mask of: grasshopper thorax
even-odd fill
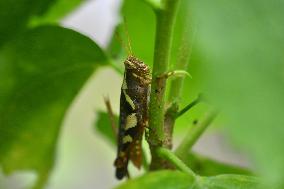
[[[131,55],[124,61],[126,72],[126,73],[130,73],[134,76],[134,80],[135,79],[141,83],[148,84],[151,82],[150,71],[149,67],[142,61],[135,57]]]
[[[132,56],[128,56],[128,57],[125,61],[125,63],[124,61],[125,67],[126,69],[134,71],[135,70],[141,74],[138,75],[144,74],[142,75],[149,74],[150,71],[148,66],[142,61],[135,57],[131,55]]]

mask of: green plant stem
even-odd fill
[[[215,118],[218,112],[214,109],[212,109],[208,111],[204,118],[200,120],[197,124],[197,125],[191,127],[181,143],[177,148],[175,152],[175,154],[179,157],[181,157],[190,150],[197,140]]]
[[[189,29],[185,29],[185,30],[182,35],[183,35],[180,47],[179,52],[178,58],[175,66],[175,70],[187,70],[189,62],[191,45],[190,37],[187,35],[189,35],[189,31],[186,31]],[[178,102],[180,101],[180,97],[183,86],[184,80],[186,78],[182,77],[177,77],[179,78],[175,78],[171,81],[170,88],[169,97],[168,101],[171,102]]]
[[[165,132],[167,144],[170,148],[172,146],[172,142],[173,128],[175,124],[176,116],[178,112],[179,108],[179,103],[181,98],[181,94],[183,87],[184,79],[186,78],[180,77],[176,77],[171,80],[167,104],[171,106],[167,109],[165,117]],[[180,7],[181,11],[186,15],[182,17],[184,21],[182,25],[181,40],[179,46],[177,57],[177,61],[176,61],[174,66],[174,70],[182,70],[187,71],[191,52],[192,45],[190,28],[191,30],[189,23],[190,23],[188,19],[190,18],[188,7],[189,7],[188,2],[185,3],[187,4],[182,6],[184,7]]]
[[[147,140],[150,146],[152,158],[150,169],[159,169],[163,166],[161,166],[159,157],[155,153],[157,147],[163,146],[164,136],[164,114],[165,98],[166,78],[159,78],[160,75],[168,71],[170,52],[173,32],[173,28],[177,9],[179,0],[163,0],[164,9],[158,10],[156,12],[156,24],[157,22],[156,31],[155,43],[154,56],[154,60],[152,76],[151,91],[150,99],[149,116],[149,127],[151,131]]]
[[[171,151],[169,149],[163,148],[158,148],[157,151],[157,153],[160,157],[165,159],[171,163],[178,169],[181,171],[182,171],[189,174],[189,175],[193,177],[191,178],[196,178],[196,174],[183,162]]]

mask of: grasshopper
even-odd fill
[[[125,28],[128,39],[128,47],[124,49],[126,49],[128,53],[128,56],[124,62],[125,71],[121,88],[120,101],[119,125],[118,129],[117,142],[117,156],[115,160],[114,165],[116,168],[116,177],[121,180],[123,177],[128,176],[128,171],[127,167],[130,160],[139,170],[142,163],[142,142],[143,134],[145,129],[148,125],[148,108],[150,85],[151,81],[150,70],[148,66],[142,61],[133,55],[127,28]],[[120,42],[123,44],[121,39]]]

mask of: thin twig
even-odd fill
[[[176,118],[180,117],[181,116],[188,111],[193,107],[198,104],[202,99],[200,94],[196,99],[185,107],[180,111],[177,113]]]
[[[211,109],[205,116],[205,117],[198,122],[197,125],[193,126],[188,132],[181,143],[177,148],[175,152],[178,157],[182,157],[183,154],[188,152],[192,147],[198,139],[204,132],[206,129],[214,119],[218,113],[218,111],[214,109]]]
[[[163,148],[158,148],[157,150],[157,154],[161,157],[172,163],[176,168],[186,173],[187,173],[193,177],[191,178],[196,178],[196,174],[183,162],[171,151],[169,149]]]
[[[115,117],[113,113],[109,97],[104,97],[104,100],[107,110],[111,124],[112,130],[115,138],[117,139],[118,131],[117,126],[115,121]]]

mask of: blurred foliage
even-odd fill
[[[0,47],[4,43],[25,30],[31,21],[32,18],[32,24],[39,24],[43,22],[54,22],[61,18],[71,10],[77,6],[83,0],[20,0],[22,1],[14,0],[0,0]]]
[[[230,139],[240,148],[246,151],[251,157],[258,171],[271,183],[283,182],[284,164],[284,149],[282,145],[284,142],[284,121],[283,116],[284,98],[284,85],[283,64],[284,56],[283,52],[284,42],[284,37],[283,33],[284,29],[284,7],[283,1],[255,1],[246,1],[242,0],[229,2],[221,0],[213,1],[203,0],[201,1],[192,1],[191,8],[194,20],[198,25],[198,48],[202,50],[203,54],[202,59],[203,63],[202,71],[206,80],[204,87],[212,101],[222,109],[222,113],[226,116],[226,129],[229,133]]]
[[[40,15],[44,13],[49,7],[49,6],[55,2],[55,0],[20,0],[22,1],[14,0],[10,0],[8,1],[4,0],[0,0],[0,45],[1,45],[12,37],[18,33],[22,32],[26,27],[26,25],[30,18],[34,15]]]
[[[211,177],[198,177],[198,179],[194,180],[188,175],[184,173],[177,171],[158,171],[149,173],[135,179],[129,181],[116,188],[119,189],[138,189],[142,186],[146,189],[189,189],[187,188],[196,189],[253,189],[257,189],[258,187],[257,181],[254,177],[235,175],[222,175]]]
[[[78,93],[85,82],[98,66],[107,64],[107,59],[102,50],[93,42],[89,39],[71,30],[55,26],[43,26],[28,31],[2,47],[0,54],[0,128],[1,132],[0,143],[0,161],[5,172],[10,173],[15,170],[22,169],[35,170],[45,175],[53,165],[56,143],[60,128],[65,112],[74,98]]]
[[[282,135],[284,135],[282,114],[283,110],[283,52],[283,24],[284,18],[283,3],[279,1],[238,1],[226,2],[221,0],[215,2],[203,0],[190,2],[190,7],[193,37],[192,54],[188,71],[193,76],[192,80],[186,78],[183,95],[181,101],[181,108],[192,101],[200,92],[204,92],[209,101],[222,109],[222,124],[226,126],[226,130],[234,144],[248,154],[255,164],[256,170],[260,171],[263,176],[272,183],[277,183],[283,181],[284,162],[284,152],[281,145],[284,141]],[[177,120],[177,128],[186,127],[206,109],[206,105],[200,105],[185,116]],[[174,63],[179,39],[182,28],[183,13],[181,8],[178,16],[175,33],[172,59]],[[133,11],[132,17],[125,15],[127,19],[144,16],[144,11],[140,10],[146,7],[140,6],[137,12],[135,8],[135,1],[131,1],[128,12]],[[129,28],[140,28],[138,34],[144,33],[139,24],[149,22],[150,17],[145,16],[142,21],[129,24]],[[152,43],[149,39],[140,40],[138,36],[134,41],[141,45],[141,52],[148,48],[145,44]],[[152,31],[147,27],[148,32]]]
[[[62,18],[67,15],[71,11],[79,6],[85,0],[56,0],[56,3],[46,12],[42,15],[39,16],[35,15],[30,21],[29,25],[34,26],[42,24],[52,23],[56,23]]]

